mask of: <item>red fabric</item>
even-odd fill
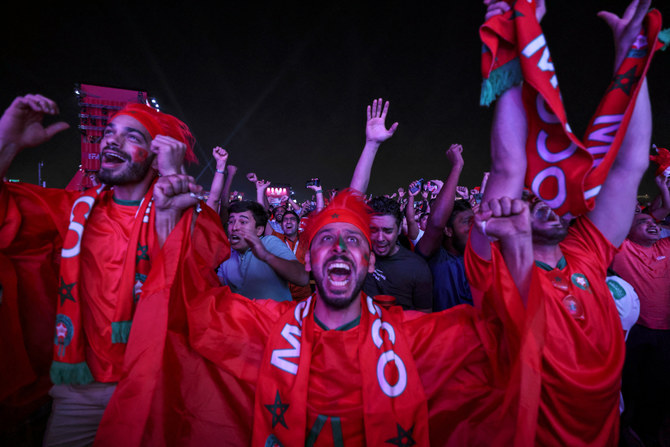
[[[54,362],[72,365],[87,364],[87,354],[99,366],[97,376],[72,378],[62,377],[52,372],[52,380],[56,383],[71,383],[82,384],[92,380],[107,382],[118,380],[113,368],[121,364],[124,348],[118,346],[126,341],[113,338],[111,325],[121,323],[131,323],[143,281],[150,269],[150,248],[154,247],[154,221],[151,209],[153,186],[150,186],[139,207],[130,209],[131,217],[115,213],[111,191],[105,194],[107,209],[100,211],[94,208],[98,204],[104,185],[97,189],[89,190],[76,199],[70,213],[71,218],[61,254],[60,284],[56,323],[56,334],[54,346]],[[118,276],[111,278],[105,268],[109,258],[102,255],[119,239],[121,254],[117,259],[121,264]],[[116,217],[122,217],[126,226],[113,225],[109,229],[118,231],[114,233],[94,228],[94,238],[86,238],[90,216],[98,216],[93,221],[93,225],[104,226],[110,222],[100,214],[111,213]],[[96,282],[98,277],[103,284],[112,284],[89,295],[82,293],[82,284]],[[97,362],[107,356],[107,352],[115,352],[117,356],[111,355],[112,361]],[[83,307],[89,312],[89,319],[83,320]],[[89,256],[82,256],[82,251],[86,251]],[[83,249],[85,237],[87,246]],[[114,289],[118,293],[110,294]]]
[[[138,307],[126,358],[126,373],[109,405],[98,434],[96,445],[132,446],[149,443],[160,444],[201,445],[225,439],[231,445],[250,445],[255,391],[269,338],[283,315],[293,312],[296,303],[267,300],[253,301],[231,293],[229,287],[214,287],[217,283],[206,247],[229,247],[220,228],[201,221],[204,230],[188,238],[188,222],[183,219],[167,240],[146,284],[142,301]],[[512,439],[515,413],[503,410],[502,405],[509,377],[507,349],[501,341],[503,327],[498,319],[482,317],[472,306],[460,306],[441,313],[429,314],[391,309],[392,318],[406,336],[428,405],[430,445],[479,445],[504,444]],[[358,325],[346,331],[326,331],[314,326],[306,409],[306,436],[324,421],[314,445],[333,445],[335,437],[340,431],[347,445],[364,445],[367,437],[363,401],[364,382],[359,337],[369,335]],[[193,244],[200,236],[209,242],[196,248]],[[219,223],[216,215],[204,216],[197,217]],[[262,408],[275,403],[274,394],[270,402],[261,402]],[[284,445],[299,445],[290,437]],[[395,438],[401,434],[396,425]],[[287,402],[295,404],[294,395]]]
[[[332,222],[344,222],[349,223],[359,228],[371,246],[370,237],[370,217],[371,209],[365,204],[363,195],[359,191],[348,189],[338,193],[328,206],[317,213],[311,214],[306,228],[303,233],[308,247],[311,245],[312,238],[322,227]]]
[[[57,277],[60,260],[58,255],[64,235],[57,230],[66,228],[68,215],[59,211],[69,208],[77,194],[20,183],[0,183],[0,283],[3,287],[2,305],[0,305],[0,359],[5,366],[0,369],[0,426],[16,427],[16,423],[44,402],[51,384],[49,376],[54,336],[53,324],[56,313],[56,302],[54,298],[58,287]]]
[[[657,155],[650,155],[650,160],[655,162],[658,166],[655,172],[655,176],[664,175],[670,167],[670,151],[665,148],[660,148],[656,147]]]
[[[647,13],[642,32],[619,68],[614,79],[586,131],[584,139],[580,141],[570,130],[558,87],[558,83],[542,31],[535,17],[535,1],[509,1],[512,7],[507,13],[490,18],[480,29],[480,35],[486,50],[482,54],[482,74],[486,80],[498,69],[506,70],[518,61],[523,77],[523,99],[528,119],[528,136],[526,149],[528,164],[526,185],[560,214],[580,215],[593,208],[594,200],[616,156],[626,131],[640,87],[655,51],[662,46],[657,39],[661,24],[661,15],[656,9]]]
[[[637,323],[651,329],[670,330],[670,238],[663,238],[650,247],[645,247],[626,239],[615,258],[612,266],[615,272],[631,284],[637,293],[640,301],[640,315]]]
[[[534,266],[529,302],[524,316],[519,310],[519,303],[500,291],[514,287],[498,249],[493,245],[492,262],[487,262],[477,257],[470,247],[466,249],[466,270],[476,304],[496,308],[496,312],[504,313],[504,309],[508,309],[509,319],[522,329],[518,356],[513,352],[512,358],[517,359],[513,365],[512,389],[520,389],[515,445],[616,445],[618,436],[620,375],[623,364],[625,348],[620,320],[605,281],[607,268],[616,250],[587,218],[579,218],[560,247],[568,265],[548,271]],[[575,297],[573,301],[564,301],[568,295]]]
[[[362,392],[358,394],[362,402],[365,440],[369,445],[379,445],[397,436],[399,426],[411,431],[413,441],[420,445],[428,445],[427,407],[423,391],[404,332],[394,316],[384,311],[369,298],[361,297],[362,307],[358,337],[351,349],[360,353],[360,369],[356,375],[362,375]],[[275,321],[270,331],[260,367],[255,400],[254,425],[252,445],[262,445],[274,436],[283,443],[305,445],[307,404],[310,382],[320,381],[322,377],[311,378],[311,366],[315,337],[314,301],[317,297],[313,297],[294,308],[290,308]],[[282,399],[292,401],[286,409],[268,408]],[[380,363],[388,355],[391,359],[382,373],[378,370]],[[375,324],[380,324],[387,336],[382,337],[381,330],[375,331]],[[350,440],[344,438],[345,445]],[[376,342],[375,335],[380,337]]]
[[[101,196],[87,224],[84,232],[81,256],[85,274],[81,279],[81,295],[87,298],[82,303],[83,328],[86,335],[85,359],[95,380],[99,382],[116,382],[120,379],[126,347],[125,343],[112,343],[112,322],[132,320],[135,309],[135,292],[141,289],[141,284],[137,283],[135,268],[136,264],[139,225],[142,221],[141,213],[145,212],[142,206],[121,204],[114,201],[112,191],[104,191]],[[147,274],[151,264],[149,260],[155,257],[156,240],[152,215],[142,244],[151,247],[137,264],[137,273]]]
[[[195,142],[195,138],[190,131],[187,125],[175,117],[171,115],[160,112],[153,108],[143,104],[129,103],[109,119],[110,123],[116,116],[125,115],[132,117],[141,123],[148,131],[152,139],[159,135],[163,135],[171,137],[187,145],[185,157],[186,162],[197,162],[197,158],[193,150]]]
[[[188,342],[189,329],[182,297],[219,284],[214,270],[229,254],[229,246],[218,215],[208,207],[202,205],[202,211],[197,217],[192,238],[189,238],[192,212],[186,213],[168,239],[168,244],[176,251],[160,251],[145,284],[141,301],[137,306],[124,363],[124,373],[103,417],[94,445],[127,446],[162,445],[216,445],[222,442],[231,445],[249,445],[251,429],[251,405],[246,403],[253,399],[254,386],[236,380],[229,374],[218,369],[192,350]],[[190,247],[190,259],[181,259],[175,254]],[[176,278],[177,269],[183,274]]]

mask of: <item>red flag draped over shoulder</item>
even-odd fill
[[[656,10],[651,10],[645,18],[642,31],[624,59],[590,123],[582,140],[578,139],[570,129],[562,102],[557,79],[544,35],[535,15],[536,0],[510,1],[511,10],[488,20],[480,29],[480,36],[484,46],[482,57],[482,74],[484,78],[480,104],[488,105],[507,89],[523,81],[523,99],[528,121],[528,136],[526,147],[528,165],[525,182],[528,187],[561,215],[569,213],[576,217],[593,208],[594,199],[607,175],[625,135],[639,89],[650,64],[654,52],[662,46],[658,40],[662,15]]]
[[[218,216],[208,207],[201,205],[202,209],[191,232],[193,210],[186,211],[160,253],[144,285],[142,299],[136,310],[124,361],[124,373],[106,410],[96,436],[95,446],[194,445],[248,445],[251,426],[253,391],[227,373],[215,367],[192,349],[188,341],[189,332],[183,298],[219,284],[214,270],[229,254],[229,245]],[[194,258],[182,259],[174,250],[190,254]],[[177,274],[182,269],[186,269],[187,274]],[[165,252],[169,245],[173,250]]]

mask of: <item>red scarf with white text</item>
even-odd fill
[[[101,193],[105,188],[105,184],[84,192],[73,204],[67,233],[65,237],[61,254],[60,284],[54,342],[54,355],[51,367],[51,379],[54,384],[86,384],[94,380],[85,358],[85,348],[86,340],[83,332],[81,302],[79,287],[80,275],[80,253],[86,224]],[[140,295],[142,286],[150,270],[148,234],[150,229],[154,227],[154,215],[151,211],[153,184],[139,205],[134,225],[131,232],[120,284],[121,297],[118,301],[112,326],[112,343],[127,343],[135,307]]]
[[[480,29],[480,36],[484,46],[482,57],[482,74],[484,79],[482,87],[481,104],[488,105],[507,89],[523,81],[523,99],[528,121],[528,134],[526,150],[528,164],[525,182],[530,189],[560,214],[580,215],[593,208],[594,201],[615,159],[626,132],[640,87],[648,69],[654,52],[662,46],[658,40],[662,15],[656,10],[650,10],[645,19],[641,32],[624,59],[588,127],[583,140],[579,140],[570,129],[562,102],[557,79],[544,35],[535,15],[535,0],[522,1],[508,1],[513,8],[504,14],[492,17]]]
[[[426,397],[410,350],[401,327],[391,313],[381,308],[369,297],[361,295],[362,309],[360,322],[358,350],[361,370],[365,439],[367,445],[381,445],[398,437],[398,426],[410,434],[415,446],[429,446],[428,418]],[[282,316],[271,331],[259,375],[254,411],[253,445],[263,445],[304,446],[306,435],[308,384],[315,327],[314,314],[314,303],[317,296],[313,295]]]

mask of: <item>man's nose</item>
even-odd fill
[[[107,144],[108,145],[112,145],[118,147],[120,146],[120,135],[116,132],[109,132],[103,136],[103,142]]]
[[[338,234],[338,236],[334,241],[332,248],[333,251],[338,253],[345,252],[347,249],[346,245],[342,236]]]

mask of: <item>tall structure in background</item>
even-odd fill
[[[83,190],[97,185],[96,174],[100,167],[100,142],[109,118],[128,103],[143,103],[158,108],[155,99],[149,99],[146,91],[130,90],[83,84],[75,85],[75,91],[80,109],[79,114],[79,129],[81,136],[81,163],[77,172],[67,186],[66,190]]]
[[[267,188],[265,192],[269,203],[271,207],[273,207],[280,204],[282,197],[287,196],[290,198],[294,197],[294,192],[292,188],[289,184],[273,184],[273,186]]]

